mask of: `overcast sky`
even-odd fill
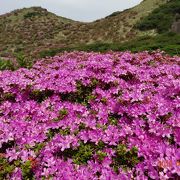
[[[49,11],[54,13],[60,16],[62,16],[76,20],[80,21],[89,22],[106,16],[116,11],[121,11],[125,9],[127,9],[136,5],[140,3],[143,0],[0,0],[0,14],[5,14],[3,13],[9,12],[13,10],[25,7],[40,6],[49,10]]]

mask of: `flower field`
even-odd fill
[[[178,179],[180,175],[180,82],[180,57],[171,57],[160,52],[143,52],[134,54],[129,52],[111,52],[104,54],[96,53],[72,52],[49,58],[39,60],[31,69],[21,68],[15,71],[0,71],[0,179],[6,179],[19,180],[23,179],[82,180],[121,180]]]

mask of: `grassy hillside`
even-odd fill
[[[91,23],[85,23],[77,22],[61,17],[55,15],[40,7],[26,8],[14,11],[10,13],[0,16],[0,56],[14,55],[14,53],[24,52],[24,54],[28,54],[29,56],[38,57],[39,52],[46,50],[53,49],[60,49],[72,47],[78,47],[82,44],[83,46],[86,45],[98,43],[121,43],[130,40],[135,37],[139,36],[143,33],[134,27],[137,22],[142,18],[147,15],[162,4],[166,3],[167,0],[145,0],[134,8],[128,9],[122,12],[117,12],[105,18],[96,21]]]
[[[63,30],[68,28],[70,24],[72,26],[79,23],[62,17],[57,16],[54,14],[49,12],[45,9],[38,7],[34,7],[32,8],[26,8],[14,11],[8,14],[0,16],[0,51],[6,54],[7,53],[18,52],[22,51],[27,52],[32,52],[38,49],[38,47],[43,47],[56,46],[56,39],[53,37]],[[59,34],[58,38],[60,40],[65,38],[63,34],[61,35]]]
[[[178,19],[177,13],[180,13],[180,1],[176,0],[172,0],[164,4],[160,5],[160,6],[147,15],[139,19],[134,26],[131,31],[136,33],[135,38],[130,38],[127,42],[123,42],[120,40],[114,40],[112,44],[105,41],[97,43],[93,43],[85,46],[81,45],[69,48],[70,47],[64,48],[56,48],[48,50],[44,50],[40,53],[40,57],[51,56],[63,51],[81,50],[86,51],[98,51],[103,52],[111,50],[116,51],[124,51],[129,50],[135,52],[142,51],[146,50],[153,51],[157,49],[160,49],[171,55],[180,55],[180,35],[175,33],[171,32],[171,26],[176,17]],[[150,1],[144,1],[139,5],[133,8],[133,10],[139,11],[143,12],[142,7],[151,7]],[[105,18],[106,19],[112,18],[114,21],[119,15],[123,15],[131,10],[129,10],[122,12],[116,12]],[[148,13],[145,10],[143,11]]]
[[[162,5],[158,8],[152,11],[152,13],[151,13],[140,21],[137,25],[136,27],[141,30],[147,30],[156,29],[158,32],[159,33],[167,32],[170,29],[176,15],[176,14],[180,13],[180,1],[178,0],[170,0],[170,1],[163,5]]]

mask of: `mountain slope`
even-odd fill
[[[19,52],[23,51],[26,54],[30,54],[35,56],[41,51],[45,49],[54,48],[68,47],[80,45],[84,44],[88,44],[100,42],[107,43],[118,43],[130,40],[135,37],[139,36],[143,33],[139,30],[134,28],[134,25],[142,18],[147,15],[162,4],[166,3],[168,0],[144,0],[143,2],[133,8],[120,12],[113,13],[113,14],[104,18],[91,23],[83,23],[74,21],[54,15],[53,13],[50,13],[46,10],[39,7],[27,8],[22,9],[14,11],[10,13],[0,16],[0,55],[5,56],[8,52],[11,56],[15,52]]]
[[[31,8],[26,8],[18,10],[16,10],[10,13],[0,16],[0,43],[1,51],[7,51],[15,52],[23,50],[24,51],[29,51],[27,50],[33,51],[35,47],[36,48],[40,46],[47,47],[52,44],[53,45],[54,44],[55,46],[56,39],[54,39],[54,36],[58,34],[60,32],[65,29],[70,25],[74,25],[79,23],[62,17],[57,16],[54,14],[47,11],[47,10],[40,7],[33,7]],[[59,35],[59,40],[63,39],[65,37]]]
[[[149,14],[152,10],[157,8],[160,5],[166,2],[166,0],[144,0],[143,2],[133,8],[125,10],[126,11],[121,12],[117,12],[105,18],[92,23],[89,26],[92,31],[92,38],[94,42],[98,40],[102,42],[114,42],[121,42],[126,41],[130,39],[138,34],[138,31],[133,28],[137,21],[138,21],[143,17]]]
[[[172,0],[168,2],[167,3],[162,5],[154,10],[149,15],[144,17],[139,23],[138,22],[136,27],[140,30],[147,30],[156,29],[158,33],[168,32],[167,31],[172,28],[171,27],[174,21],[178,21],[180,18],[180,1],[178,0]]]
[[[108,43],[121,42],[126,41],[137,35],[141,31],[137,31],[139,30],[133,28],[136,23],[143,17],[148,15],[151,11],[155,9],[161,5],[167,2],[167,0],[144,0],[143,2],[133,8],[125,10],[125,11],[113,13],[112,15],[108,16],[105,18],[97,20],[91,23],[83,24],[79,24],[78,30],[76,34],[72,33],[69,32],[68,37],[68,41],[65,41],[66,44],[70,44],[75,45],[82,43],[80,44],[88,44],[98,42],[104,42]],[[68,30],[64,30],[67,32],[68,32]],[[62,31],[63,34],[65,32],[63,31]]]

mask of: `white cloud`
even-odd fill
[[[132,7],[140,3],[143,0],[0,0],[0,14],[5,14],[3,13],[9,12],[15,9],[24,8],[22,7],[40,6],[45,8],[52,12],[57,14],[58,15],[81,21],[92,21],[106,16],[116,11],[121,11],[128,8]]]

